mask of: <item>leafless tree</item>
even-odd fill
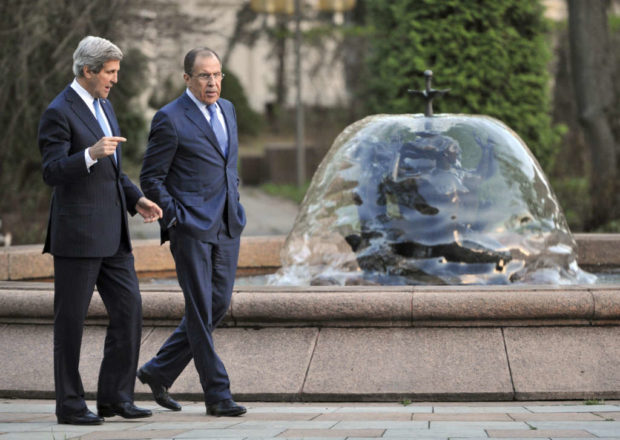
[[[128,56],[131,42],[138,46],[147,29],[155,40],[165,38],[175,41],[182,32],[204,32],[212,20],[181,12],[176,2],[159,0],[3,0],[0,5],[0,73],[2,80],[0,91],[0,129],[2,136],[0,143],[0,216],[4,223],[4,229],[13,233],[16,243],[40,242],[43,236],[49,191],[42,182],[40,166],[41,160],[37,145],[37,129],[40,116],[49,103],[72,79],[72,54],[79,40],[89,34],[105,37],[120,44]],[[119,120],[124,108],[132,108],[120,99],[124,83],[133,88],[134,83],[123,81],[115,94],[115,103]],[[127,79],[129,70],[136,66],[124,65],[122,78]],[[144,83],[145,72],[138,72]]]
[[[130,0],[108,0],[95,2],[88,0],[4,0],[0,5],[0,73],[2,80],[0,91],[0,130],[2,137],[0,144],[0,212],[7,230],[13,232],[17,242],[39,241],[46,221],[36,215],[46,207],[48,196],[40,175],[40,157],[37,146],[37,128],[40,115],[50,101],[71,79],[72,53],[77,43],[83,36],[93,33],[110,38],[114,29],[114,18]]]

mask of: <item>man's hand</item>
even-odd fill
[[[114,137],[116,136],[108,137],[103,136],[97,143],[92,146],[88,148],[88,153],[93,160],[97,160],[104,157],[114,154],[115,151],[119,143],[127,141],[127,139],[123,137]]]
[[[145,197],[141,197],[136,204],[135,208],[140,215],[144,218],[144,222],[147,223],[155,222],[160,218],[162,218],[163,213],[161,208],[155,203]]]

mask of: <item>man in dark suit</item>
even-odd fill
[[[120,143],[126,140],[122,136],[112,106],[106,98],[117,79],[122,53],[117,46],[105,39],[89,36],[80,42],[73,56],[76,79],[56,97],[42,115],[39,127],[39,147],[42,155],[43,179],[53,190],[47,236],[44,251],[54,255],[54,372],[56,396],[56,413],[59,424],[101,424],[104,417],[119,415],[125,418],[149,417],[152,411],[135,407],[133,402],[135,379],[141,336],[142,317],[141,300],[130,242],[126,212],[142,214],[146,222],[153,222],[162,216],[160,207],[146,198],[121,170],[121,156]],[[98,416],[91,412],[86,406],[81,378],[78,370],[83,326],[95,284],[108,312],[109,319],[102,362],[99,375],[97,398]]]
[[[239,201],[237,167],[238,145],[236,116],[233,104],[220,97],[223,74],[220,60],[216,53],[207,48],[197,48],[187,54],[184,61],[184,79],[188,89],[184,94],[158,111],[153,119],[140,179],[143,192],[163,208],[163,217],[160,221],[163,242],[169,239],[172,254],[175,260],[178,279],[185,298],[185,314],[180,324],[154,357],[138,371],[138,378],[151,387],[156,400],[161,406],[180,411],[180,405],[171,398],[167,391],[193,357],[203,389],[208,414],[218,416],[239,416],[247,411],[232,400],[227,372],[214,347],[212,332],[224,316],[230,304],[238,257],[241,232],[245,224],[245,213]]]

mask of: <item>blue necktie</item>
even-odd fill
[[[112,134],[104,118],[105,118],[101,109],[98,99],[94,99],[93,105],[94,105],[96,116],[96,118],[105,136],[110,137],[112,136]],[[114,152],[114,160],[116,163],[116,152]]]
[[[207,106],[210,116],[210,120],[211,126],[215,134],[221,149],[225,157],[227,154],[227,149],[228,143],[227,134],[219,120],[217,116],[217,104],[212,104]]]

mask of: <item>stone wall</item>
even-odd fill
[[[230,309],[221,327],[214,332],[215,344],[228,369],[235,399],[250,401],[330,401],[469,400],[620,399],[620,345],[620,290],[617,284],[604,286],[477,286],[235,287]],[[0,281],[0,350],[3,355],[4,374],[0,376],[0,397],[53,398],[53,285],[48,282]],[[174,329],[184,313],[183,294],[175,283],[141,284],[144,321],[140,365],[150,358]],[[98,295],[93,296],[84,333],[80,367],[87,398],[94,398],[107,321],[105,309]],[[0,275],[6,279],[51,277],[51,258],[37,246],[14,247],[0,252]],[[279,266],[279,252],[285,237],[242,237],[240,271],[270,273]],[[619,235],[578,235],[580,263],[595,266],[620,265],[618,250]],[[168,247],[155,240],[135,240],[135,266],[140,274],[175,274]],[[196,400],[203,398],[196,370],[189,366],[170,389],[176,398]],[[136,383],[136,398],[150,398],[150,390],[140,383]]]
[[[26,245],[0,248],[0,280],[11,280],[15,281],[49,279],[53,276],[53,263],[51,255],[41,253],[43,245]],[[280,252],[285,240],[284,236],[251,236],[242,237],[238,268],[240,274],[272,273],[281,266]],[[585,269],[613,267],[620,267],[620,234],[574,234],[578,244],[578,262]],[[161,245],[159,239],[147,239],[145,240],[133,240],[136,271],[140,277],[165,277],[174,274],[174,262],[169,250],[169,242]]]

